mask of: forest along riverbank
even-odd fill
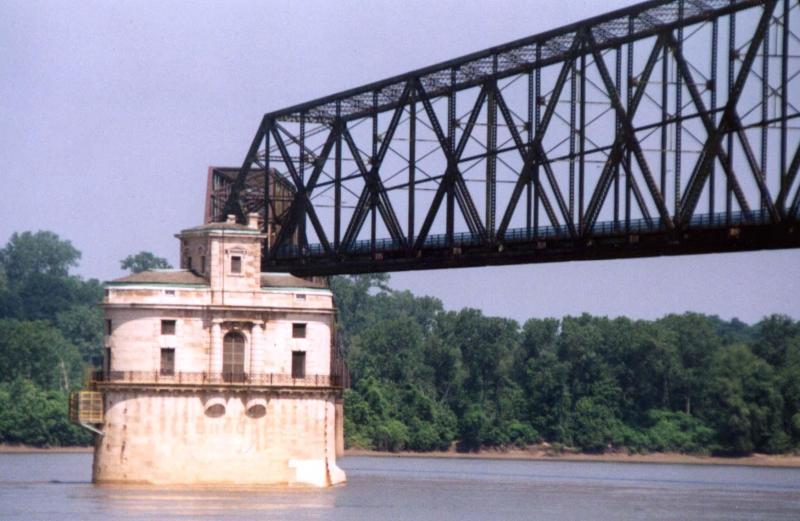
[[[408,451],[386,452],[356,449],[347,449],[343,456],[365,456],[388,457],[484,459],[498,459],[544,461],[608,462],[621,463],[645,463],[752,466],[800,468],[800,455],[777,455],[755,454],[739,457],[704,456],[675,453],[630,454],[620,452],[597,454],[573,453],[555,453],[541,449],[484,450],[477,452],[441,451],[427,452],[414,452]]]

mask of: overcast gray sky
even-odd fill
[[[84,254],[78,273],[104,280],[120,276],[119,259],[143,249],[177,260],[176,230],[201,223],[208,165],[240,165],[263,113],[542,31],[633,3],[620,0],[389,1],[145,2],[45,2],[4,0],[0,5],[0,239],[3,245],[14,231],[49,229],[72,241]],[[670,312],[699,311],[752,322],[769,313],[785,313],[800,319],[800,251],[788,251],[469,269],[393,274],[393,286],[441,298],[449,310],[468,306],[515,319],[582,313],[653,318]]]

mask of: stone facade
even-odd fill
[[[214,223],[182,231],[176,237],[180,240],[181,269],[144,272],[107,283],[105,292],[106,358],[103,374],[93,385],[104,395],[104,420],[96,439],[93,479],[97,483],[122,482],[173,484],[265,484],[282,483],[326,486],[344,482],[345,475],[336,465],[336,456],[342,445],[341,394],[344,374],[333,350],[334,313],[333,296],[325,284],[285,274],[260,274],[262,238],[255,214],[245,226],[234,222]]]

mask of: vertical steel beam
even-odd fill
[[[735,68],[737,56],[736,41],[736,13],[731,13],[729,17],[729,33],[728,37],[729,41],[728,50],[728,70],[727,97],[731,98],[735,82]],[[733,186],[731,180],[726,177],[726,223],[731,224],[732,214]],[[727,150],[731,168],[734,168],[734,147],[733,134],[728,132],[727,139]]]
[[[579,233],[583,233],[584,229],[584,193],[585,175],[586,115],[586,55],[582,54],[580,58],[580,97],[579,124],[580,128],[579,145],[579,168],[578,191],[578,216],[579,220],[578,227]]]
[[[668,109],[669,95],[668,97],[669,75],[669,49],[665,45],[663,52],[661,74],[661,100],[660,104],[661,112],[660,145],[660,190],[666,204],[667,198],[667,190],[666,186],[667,180],[667,160],[668,138],[669,125],[666,122],[669,116]]]
[[[373,97],[372,132],[372,144],[368,167],[371,171],[376,166],[378,151],[379,130],[378,127],[378,90],[373,90]],[[373,254],[375,253],[376,243],[377,210],[376,206],[377,200],[377,195],[373,189],[370,194],[370,221],[371,225],[370,238],[370,247]]]
[[[496,175],[497,153],[497,115],[496,96],[497,82],[495,77],[488,81],[492,84],[488,87],[487,102],[487,125],[486,144],[487,152],[486,165],[485,188],[486,207],[485,218],[487,233],[489,242],[494,242],[496,228],[495,224],[496,208]],[[497,56],[495,55],[493,61],[493,73],[496,74],[497,70]]]
[[[717,121],[716,109],[717,105],[717,80],[718,58],[718,19],[712,20],[712,34],[710,68],[710,79],[709,83],[710,95],[710,100],[709,113],[712,124],[716,129]],[[716,193],[715,178],[716,160],[711,165],[711,169],[709,175],[709,188],[708,213],[712,215],[715,213],[715,197]]]
[[[529,150],[533,141],[534,117],[535,94],[534,93],[535,88],[534,83],[534,71],[530,70],[527,74],[527,119],[526,123],[527,131],[527,141],[526,145]],[[532,216],[533,180],[526,182],[526,238],[530,239],[532,235]]]
[[[570,72],[570,96],[569,139],[569,218],[571,222],[575,223],[575,174],[576,152],[576,116],[577,94],[577,65],[573,62]],[[581,58],[585,55],[582,52]]]
[[[534,123],[531,143],[528,148],[533,148],[533,141],[538,133],[541,120],[541,67],[535,68],[534,88],[535,104]],[[538,238],[539,220],[539,203],[541,195],[540,170],[539,162],[535,161],[533,168],[534,198],[534,238]],[[537,44],[536,51],[537,62],[541,62],[541,45]]]
[[[632,193],[631,178],[632,173],[630,169],[632,154],[631,148],[627,147],[625,153],[625,163],[629,166],[625,170],[625,230],[630,231],[632,202],[631,197]],[[634,84],[634,43],[632,41],[627,44],[627,56],[626,101],[627,111],[630,113],[632,96]],[[630,35],[634,30],[634,18],[630,15],[628,31]]]
[[[767,166],[767,155],[768,135],[769,125],[765,123],[769,117],[768,111],[770,80],[769,76],[770,48],[769,39],[770,27],[768,23],[764,36],[762,47],[762,68],[761,73],[762,77],[761,88],[761,137],[760,160],[760,167],[765,183],[768,175]],[[767,206],[767,202],[762,193],[761,202],[761,210],[763,211]]]
[[[410,98],[409,103],[409,146],[408,151],[409,155],[408,162],[408,209],[407,246],[410,250],[414,244],[415,234],[415,197],[416,149],[416,126],[417,120],[416,95],[416,89],[412,88],[409,94]]]
[[[451,169],[457,169],[454,158],[455,154],[456,114],[456,93],[455,89],[456,75],[456,70],[451,68],[451,89],[449,92],[447,100],[448,116],[448,136],[447,141],[449,170],[450,168],[452,177],[454,174]],[[446,223],[446,230],[447,244],[452,246],[454,237],[455,183],[450,182],[447,188]]]
[[[620,228],[620,162],[616,161],[614,167],[614,213],[613,218],[615,231]],[[615,88],[617,96],[621,99],[622,89],[622,67],[623,59],[622,46],[618,46],[616,50],[616,67]],[[617,136],[622,132],[622,125],[619,111],[615,111],[614,130],[614,135]]]
[[[683,86],[682,75],[676,72],[675,83],[675,115],[676,125],[675,129],[674,176],[674,194],[675,204],[674,215],[681,215],[681,206],[682,192],[681,188],[682,146],[682,132],[683,128],[682,119],[682,107],[683,109],[682,96]],[[682,53],[683,43],[683,26],[679,25],[677,32],[677,50]],[[683,19],[684,9],[684,0],[678,0],[679,19]]]
[[[269,258],[270,248],[272,240],[272,233],[276,233],[271,224],[273,216],[271,215],[272,207],[270,189],[270,182],[272,177],[270,174],[270,132],[265,132],[264,139],[265,152],[264,165],[265,190],[264,195],[264,200],[265,214],[262,231],[268,234],[264,247],[262,258],[262,263]]]
[[[785,198],[783,195],[789,188],[787,185],[787,176],[788,120],[788,62],[790,29],[790,0],[783,0],[782,22],[783,22],[781,57],[781,83],[780,94],[781,98],[780,149],[780,192],[781,196],[778,201],[780,214],[785,217],[786,213]]]
[[[298,155],[299,159],[298,172],[301,181],[304,182],[305,152],[305,113],[302,113],[300,119],[299,129],[300,134],[299,139],[299,150]],[[304,247],[308,247],[308,240],[306,230],[306,221],[307,217],[305,203],[302,207],[304,211],[298,225],[301,245]]]
[[[341,198],[342,180],[342,134],[341,130],[344,124],[341,120],[341,101],[336,101],[336,115],[335,126],[337,131],[337,135],[335,147],[334,198],[334,249],[338,252],[341,244],[341,216],[342,202]]]

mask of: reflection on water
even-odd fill
[[[346,485],[329,489],[270,487],[197,488],[136,486],[93,486],[90,482],[91,454],[0,454],[0,520],[162,520],[285,519],[366,520],[370,519],[461,520],[508,519],[720,519],[800,519],[800,469],[604,463],[350,457],[340,460],[350,479]]]

